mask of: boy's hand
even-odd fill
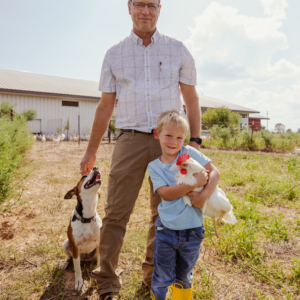
[[[204,192],[194,192],[192,191],[188,193],[187,196],[191,197],[191,203],[194,207],[199,209],[203,208],[203,207],[205,203],[208,198],[206,196]]]
[[[200,172],[193,174],[197,181],[196,187],[201,187],[205,185],[206,185],[206,184],[208,180],[208,175],[206,171],[201,171],[203,172]]]

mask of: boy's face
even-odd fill
[[[165,125],[160,133],[156,130],[155,129],[154,134],[155,138],[159,140],[161,147],[163,156],[173,156],[176,158],[178,153],[182,147],[185,139],[186,134],[185,133],[185,129],[181,127],[177,127],[170,125]]]

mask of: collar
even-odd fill
[[[75,207],[74,212],[75,217],[76,215],[76,219],[81,221],[81,223],[91,223],[92,219],[95,223],[96,221],[96,217],[95,219],[96,213],[95,211],[94,215],[90,218],[85,218],[81,216],[80,216]]]
[[[143,45],[143,40],[134,33],[132,29],[130,36],[134,43],[138,45],[139,44]],[[153,44],[157,43],[159,39],[159,38],[161,35],[157,28],[156,30],[152,36],[151,39]]]

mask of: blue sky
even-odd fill
[[[249,1],[233,0],[218,0],[214,1],[204,0],[162,0],[162,9],[157,28],[162,32],[185,42],[196,60],[198,79],[197,89],[199,93],[258,110],[264,115],[269,114],[270,119],[268,126],[272,131],[276,123],[282,123],[294,131],[300,128],[300,41],[298,29],[300,25],[300,0],[253,0]],[[128,35],[132,27],[131,19],[127,12],[127,0],[25,0],[0,0],[0,68],[83,79],[98,80],[103,58],[107,49]]]

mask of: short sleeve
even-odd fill
[[[167,183],[159,173],[159,170],[157,166],[153,163],[148,164],[148,170],[151,180],[153,184],[153,188],[155,193],[157,193],[157,189],[163,186],[169,185]]]
[[[99,91],[101,91],[105,93],[111,93],[116,92],[116,81],[111,71],[110,64],[110,53],[111,52],[107,51],[102,66],[100,79],[99,86]]]
[[[189,85],[196,86],[197,82],[197,74],[195,65],[195,61],[191,54],[186,47],[182,44],[182,60],[180,69],[179,74],[179,81],[185,84]]]

